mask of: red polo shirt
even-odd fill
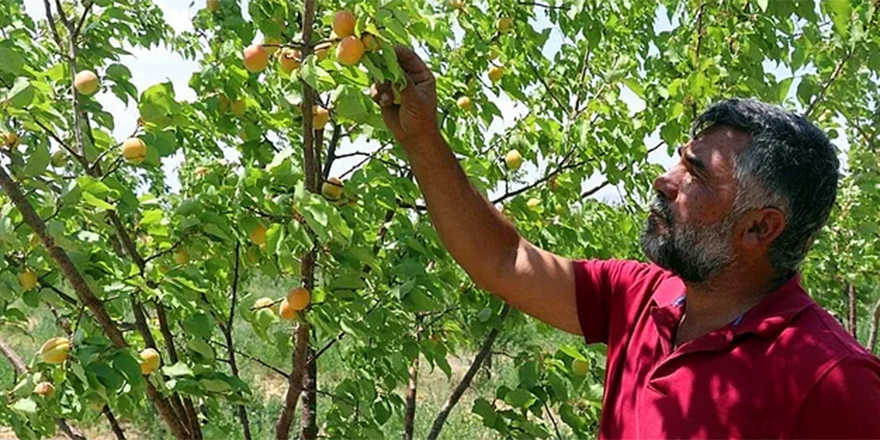
[[[604,342],[608,347],[605,391],[599,438],[837,438],[880,438],[880,361],[857,343],[835,320],[803,291],[798,274],[731,324],[671,349],[671,340],[683,312],[686,291],[683,281],[655,265],[631,261],[589,261],[574,261],[579,319],[587,343]]]

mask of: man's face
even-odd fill
[[[736,156],[748,145],[750,135],[724,126],[714,126],[705,130],[679,150],[680,161],[653,182],[657,195],[650,205],[650,214],[646,221],[640,242],[646,256],[656,264],[676,274],[685,281],[694,282],[705,281],[731,264],[735,257],[732,238],[737,219],[731,215],[737,189],[734,173]]]

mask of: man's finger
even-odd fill
[[[404,46],[398,45],[395,48],[398,61],[402,69],[417,83],[421,82],[427,78],[429,78],[431,74],[430,70],[421,58],[412,50]]]
[[[393,94],[390,82],[385,82],[380,84],[373,84],[370,89],[370,94],[372,99],[378,104],[383,107],[387,107],[393,104]]]

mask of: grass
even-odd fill
[[[447,419],[440,439],[489,439],[502,438],[497,432],[483,426],[480,418],[471,413],[473,402],[479,396],[493,396],[496,388],[503,384],[514,386],[517,382],[517,373],[511,360],[503,356],[494,356],[489,377],[482,370]],[[256,362],[237,356],[237,361],[242,379],[252,387],[253,396],[249,405],[249,417],[253,439],[274,438],[274,426],[287,388],[286,379]],[[435,417],[451,391],[458,383],[472,362],[474,353],[467,353],[458,358],[450,355],[449,362],[452,368],[452,377],[448,378],[440,369],[431,369],[423,359],[420,366],[414,438],[426,438]],[[44,339],[63,334],[55,326],[53,316],[44,308],[35,310],[28,324],[28,336],[3,330],[0,333],[28,363]],[[529,344],[537,344],[551,351],[561,344],[577,344],[581,339],[558,331],[548,333],[540,332],[535,321],[530,322],[519,331],[503,333],[494,349],[512,351]],[[248,323],[238,320],[235,325],[236,348],[288,371],[291,359],[256,337]],[[349,374],[339,352],[347,346],[344,338],[338,345],[325,353],[319,360],[318,390],[332,391]],[[205,439],[243,437],[237,415],[231,405],[223,403],[210,420],[219,420],[218,424],[205,427]],[[138,420],[126,420],[123,425],[129,439],[164,437],[157,427],[158,416],[152,407],[138,415]],[[98,415],[89,421],[76,423],[90,438],[109,439],[114,438],[105,419]],[[382,428],[386,438],[400,438],[403,430],[403,416],[395,412]],[[9,362],[0,361],[0,387],[8,389],[14,387],[14,373]],[[331,405],[330,397],[320,394],[317,399],[319,428],[323,422],[326,411]],[[294,434],[298,431],[299,417],[298,413],[294,418]],[[397,393],[403,398],[406,386],[400,386]],[[0,440],[9,433],[0,428]],[[225,357],[225,352],[218,350],[218,357]]]

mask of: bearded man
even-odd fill
[[[631,261],[570,260],[532,245],[472,186],[437,128],[435,78],[422,60],[409,49],[397,47],[398,60],[409,80],[396,105],[389,84],[373,85],[372,98],[381,106],[384,121],[404,149],[442,242],[475,283],[520,310],[562,330],[582,335],[587,343],[607,343],[608,355],[599,438],[880,438],[880,362],[856,342],[831,315],[814,302],[802,287],[798,268],[827,218],[836,198],[839,162],[826,134],[799,115],[753,100],[731,99],[714,104],[694,122],[690,142],[678,149],[680,161],[654,181],[655,196],[640,242],[650,263]]]

